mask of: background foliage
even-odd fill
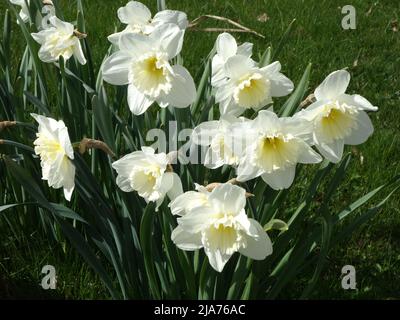
[[[187,12],[191,20],[203,14],[211,13],[231,18],[265,35],[265,40],[246,34],[236,35],[239,42],[250,41],[255,43],[255,52],[261,52],[270,45],[275,48],[290,22],[295,18],[293,29],[279,55],[285,73],[297,84],[308,63],[312,62],[309,86],[311,90],[331,71],[347,67],[353,76],[348,92],[360,92],[381,109],[371,116],[376,132],[364,145],[347,150],[354,155],[343,182],[331,202],[332,210],[338,211],[351,201],[384,183],[399,173],[400,127],[397,114],[400,97],[400,66],[398,21],[400,10],[396,1],[352,1],[357,11],[357,30],[342,30],[340,23],[342,16],[340,8],[346,1],[293,1],[289,0],[273,1],[169,1],[169,7]],[[43,264],[54,264],[58,270],[59,288],[50,295],[61,297],[76,298],[110,297],[97,276],[86,266],[57,229],[44,231],[37,228],[37,221],[46,217],[43,213],[23,207],[3,213],[0,222],[1,237],[0,250],[0,266],[4,278],[0,284],[0,295],[5,297],[26,296],[48,296],[37,285],[41,278],[40,271]],[[400,278],[400,232],[399,199],[393,196],[372,220],[365,225],[342,246],[329,253],[326,267],[311,297],[334,298],[400,298],[399,282]],[[125,1],[100,1],[88,0],[83,2],[88,39],[93,57],[94,70],[98,69],[109,46],[105,36],[113,32],[117,24],[116,11]],[[202,72],[201,64],[211,49],[217,34],[188,31],[186,35],[182,54],[184,62],[198,83]],[[25,44],[20,28],[15,24],[15,16],[10,14],[12,33],[3,35],[3,39],[10,36],[10,73],[14,76],[19,67]],[[340,285],[340,269],[345,264],[353,264],[357,270],[358,291],[343,291]],[[309,183],[312,172],[305,170],[285,202],[288,212],[296,208],[299,201],[298,196]],[[281,297],[296,297],[300,295],[315,269],[309,268],[290,286],[283,291]],[[59,4],[67,21],[76,20],[76,2],[59,0]],[[49,86],[49,105],[57,106],[57,89]],[[81,128],[73,128],[72,136],[76,138],[88,133],[80,132]],[[8,139],[14,134],[10,130],[0,132],[1,138]],[[4,18],[7,5],[4,0],[0,4],[1,18]],[[142,1],[156,12],[156,1]],[[5,185],[5,169],[1,166],[2,192]],[[59,241],[51,240],[45,233],[53,232]],[[25,96],[24,100],[33,110],[31,101]],[[62,116],[58,110],[52,110],[52,114]],[[89,79],[95,84],[93,76],[85,75]],[[224,26],[213,22],[211,26]],[[0,152],[5,153],[2,145]]]

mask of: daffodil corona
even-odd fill
[[[31,114],[33,118],[39,123],[37,138],[34,142],[35,147],[34,149],[36,154],[40,156],[42,171],[42,179],[48,181],[48,185],[56,189],[63,187],[65,199],[70,201],[75,185],[74,179],[75,177],[75,167],[71,160],[74,160],[74,154],[68,133],[68,130],[63,121],[57,121],[53,119],[35,114]]]
[[[272,244],[268,236],[259,223],[255,220],[247,217],[245,210],[246,198],[244,189],[229,183],[216,186],[209,194],[204,192],[198,195],[185,193],[179,197],[170,205],[173,212],[179,207],[182,216],[178,219],[178,225],[171,235],[173,241],[180,249],[192,251],[203,248],[208,258],[211,265],[216,271],[221,272],[232,255],[237,252],[256,260],[262,260],[272,253]]]

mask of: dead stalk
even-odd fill
[[[300,103],[300,108],[304,108],[311,104],[312,103],[316,101],[314,94],[310,94],[307,98]]]
[[[0,122],[0,131],[4,130],[3,129],[11,127],[16,125],[16,121],[4,121]]]
[[[75,29],[73,33],[74,35],[75,36],[79,39],[83,39],[87,37],[87,34],[86,33],[82,33],[76,29]]]
[[[99,149],[101,150],[113,158],[116,158],[116,156],[112,150],[111,150],[107,144],[102,141],[93,139],[85,138],[83,138],[79,145],[79,151],[82,155],[83,154],[88,150],[86,149]]]
[[[257,32],[256,31],[244,26],[228,18],[223,17],[214,15],[204,15],[195,19],[190,23],[188,28],[194,31],[215,32],[240,32],[251,33],[258,36],[262,38],[265,38],[265,36]],[[226,22],[236,27],[237,28],[205,28],[201,29],[196,27],[197,26],[203,21],[207,19],[214,19],[214,20]]]

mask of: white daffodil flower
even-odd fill
[[[75,185],[75,167],[71,160],[75,159],[72,145],[69,137],[67,128],[62,120],[58,121],[53,119],[35,114],[30,115],[39,123],[37,138],[34,142],[35,147],[34,149],[36,154],[40,156],[42,171],[42,179],[47,180],[50,187],[57,189],[63,187],[65,199],[70,201]]]
[[[24,23],[28,22],[30,18],[29,10],[30,0],[27,0],[25,3],[25,0],[10,0],[10,3],[21,7],[21,9],[19,13],[20,18],[22,19]],[[19,22],[17,19],[17,23],[19,24]]]
[[[357,94],[351,95],[345,93],[350,81],[350,74],[344,70],[340,70],[332,73],[317,87],[314,93],[316,101],[304,110],[297,113],[294,117],[307,119],[312,122],[313,128],[313,141],[320,153],[331,162],[336,163],[341,160],[343,153],[344,145],[358,145],[364,143],[374,131],[372,123],[365,111],[375,111],[379,109],[374,106],[365,98]]]
[[[158,27],[148,36],[140,34],[128,33],[122,35],[120,39],[120,50],[107,58],[102,67],[102,72],[104,80],[109,83],[115,85],[124,85],[128,84],[128,104],[131,112],[137,115],[143,114],[150,106],[153,102],[157,102],[160,106],[164,108],[170,105],[174,107],[183,108],[188,106],[195,100],[196,94],[196,89],[193,79],[187,69],[180,65],[170,65],[169,61],[173,58],[181,51],[184,33],[180,28],[173,24],[167,24]]]
[[[279,62],[275,62],[267,66],[261,68],[257,67],[255,62],[251,59],[242,55],[236,55],[229,58],[224,65],[224,72],[229,79],[217,88],[215,98],[219,106],[221,114],[231,114],[237,116],[241,114],[247,109],[251,108],[257,111],[268,104],[272,103],[272,97],[278,97],[287,95],[293,90],[294,86],[291,80],[290,80],[280,72],[281,66]]]
[[[211,82],[212,86],[217,87],[221,86],[227,79],[227,77],[224,71],[224,66],[228,59],[233,56],[237,55],[241,55],[250,58],[252,54],[253,44],[246,42],[239,46],[237,44],[236,40],[231,34],[227,33],[223,33],[218,36],[215,44],[216,52],[212,60],[212,77]]]
[[[119,8],[117,12],[119,20],[123,23],[127,25],[123,31],[115,33],[109,36],[108,40],[115,45],[119,45],[119,40],[122,34],[129,33],[138,33],[148,35],[152,33],[156,27],[170,23],[177,25],[181,30],[185,30],[188,25],[187,15],[184,12],[171,10],[165,10],[158,12],[152,19],[151,11],[142,3],[135,1],[130,1],[123,7]]]
[[[183,216],[177,219],[178,225],[171,234],[172,241],[181,249],[191,251],[203,248],[208,258],[211,265],[216,271],[221,272],[232,255],[237,252],[256,260],[262,260],[272,253],[272,244],[268,236],[261,226],[256,220],[248,218],[245,211],[246,198],[244,189],[240,187],[227,183],[215,187],[206,197],[204,205],[199,204],[198,198],[191,195],[183,194],[175,200],[175,206],[178,201],[180,206],[185,208]]]
[[[251,130],[247,129],[243,134],[247,134],[252,143],[248,145],[237,169],[237,181],[246,181],[259,176],[271,187],[276,190],[289,188],[294,180],[296,167],[296,163],[317,163],[322,161],[322,157],[311,148],[307,141],[309,141],[311,136],[311,124],[307,121],[303,119],[284,118],[279,118],[275,113],[265,110],[259,112],[258,116],[251,123]]]
[[[182,185],[179,177],[176,173],[167,171],[168,166],[170,163],[170,159],[168,155],[164,153],[155,154],[155,150],[150,147],[142,147],[142,151],[136,151],[129,154],[117,161],[113,162],[112,167],[116,170],[118,174],[116,182],[120,189],[125,192],[129,192],[136,191],[147,202],[156,202],[158,208],[163,201],[166,195],[173,200],[179,195],[183,193],[182,189]]]
[[[204,160],[204,165],[209,168],[214,169],[226,165],[237,166],[239,163],[239,156],[242,152],[245,145],[244,139],[239,139],[231,133],[233,123],[234,124],[242,124],[249,120],[242,117],[240,119],[230,115],[224,115],[218,120],[204,122],[195,128],[192,134],[192,140],[195,144],[208,147]]]
[[[87,63],[83,53],[79,39],[74,34],[74,26],[67,22],[62,21],[55,16],[51,16],[48,20],[49,24],[45,29],[37,33],[31,33],[33,39],[41,45],[41,47],[38,54],[40,59],[44,62],[49,63],[58,61],[61,55],[66,61],[73,55],[75,56],[79,63],[83,65]]]

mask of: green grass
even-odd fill
[[[400,8],[395,0],[377,1],[355,0],[351,2],[357,13],[357,30],[345,30],[341,28],[341,7],[349,1],[273,0],[240,0],[218,1],[166,0],[170,8],[185,11],[191,20],[203,14],[213,14],[231,18],[265,35],[265,40],[250,34],[236,34],[239,42],[249,41],[255,44],[255,57],[269,46],[276,47],[282,34],[292,20],[296,19],[295,26],[287,44],[277,58],[281,61],[284,73],[297,83],[309,61],[313,64],[310,82],[310,92],[332,71],[347,67],[353,76],[348,92],[361,94],[381,109],[371,116],[376,132],[364,145],[351,149],[355,155],[346,179],[336,199],[335,209],[343,207],[346,203],[375,188],[400,172],[400,119],[398,115],[400,102],[400,32],[395,32],[391,26],[391,21],[399,20]],[[400,276],[400,196],[391,198],[382,211],[343,245],[330,253],[327,268],[318,284],[314,298],[400,298],[399,282]],[[0,219],[0,266],[4,275],[4,287],[15,288],[7,291],[9,296],[44,294],[38,288],[41,265],[53,263],[60,268],[59,280],[61,284],[56,291],[55,297],[80,298],[107,297],[106,293],[97,279],[77,255],[67,245],[65,251],[60,245],[47,243],[44,236],[39,233],[26,237],[32,231],[27,228],[11,233],[4,221]],[[85,0],[84,4],[88,36],[96,67],[100,65],[109,45],[106,38],[118,24],[116,10],[127,1]],[[185,64],[194,76],[201,70],[201,63],[213,46],[217,33],[210,33],[187,31],[182,55]],[[357,271],[357,291],[345,291],[341,288],[340,271],[344,264],[353,264]],[[12,40],[14,62],[18,64],[24,44],[18,27],[14,22]],[[60,0],[60,4],[65,11],[66,20],[73,21],[76,17],[75,1]],[[305,279],[299,279],[287,292],[300,292],[305,283]],[[4,10],[7,6],[3,0],[0,4],[0,18],[4,18]],[[155,12],[156,1],[142,1]],[[221,23],[205,22],[203,26],[224,27]],[[257,19],[264,12],[268,18],[265,23]],[[0,283],[0,297],[7,294]],[[287,205],[296,200],[292,196]]]

